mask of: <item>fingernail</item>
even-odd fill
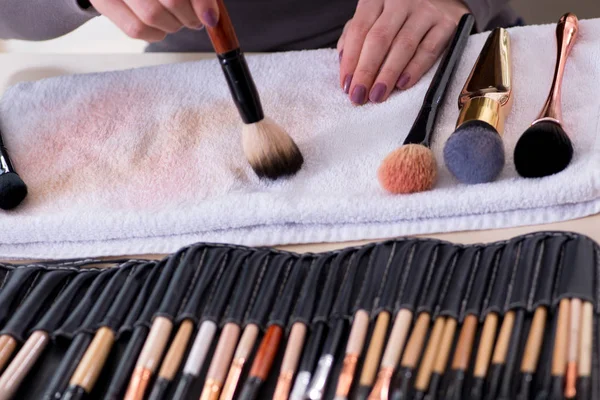
[[[351,85],[352,79],[352,74],[348,74],[345,79],[343,89],[346,94],[349,94],[349,90]]]
[[[378,103],[382,101],[385,94],[387,90],[387,86],[384,83],[378,82],[372,89],[370,93],[369,98],[371,102]]]
[[[193,28],[193,29],[198,30],[202,30],[204,27],[205,26],[201,23],[198,24],[198,25]]]
[[[361,84],[354,86],[354,88],[351,97],[351,101],[356,104],[360,105],[364,104],[366,97],[366,91],[367,91],[365,86]]]
[[[203,18],[206,24],[210,27],[214,27],[216,26],[218,22],[216,14],[214,10],[210,9],[203,13]]]
[[[409,83],[410,79],[410,75],[406,73],[402,73],[396,85],[398,89],[404,89],[407,84]]]
[[[343,55],[343,50],[341,50],[339,54],[339,61],[341,62]]]

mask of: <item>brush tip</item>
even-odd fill
[[[514,161],[517,172],[523,177],[530,178],[537,178],[551,175],[563,171],[569,164],[573,155],[573,149],[571,141],[563,129],[559,124],[549,121],[542,121],[535,124],[528,128],[519,139],[515,148],[514,155]]]
[[[379,182],[384,189],[393,194],[407,194],[431,190],[435,184],[437,177],[437,166],[434,154],[428,147],[418,144],[409,144],[401,147],[390,153],[383,161],[378,171]]]
[[[295,174],[301,167],[304,161],[302,154],[293,139],[277,124],[268,118],[264,119],[255,123],[244,125],[242,133],[242,141],[244,152],[251,166],[257,175],[262,178],[274,179]]]
[[[13,172],[9,172],[0,175],[0,208],[6,210],[12,209],[18,206],[24,199],[27,195],[27,187],[19,175]]]
[[[450,136],[444,148],[444,161],[449,171],[462,183],[469,184],[489,183],[495,180],[501,172],[505,162],[505,156],[503,143],[498,132],[490,125],[482,121],[474,120],[463,124]]]

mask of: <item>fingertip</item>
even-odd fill
[[[201,16],[201,20],[204,25],[211,27],[215,27],[218,23],[218,17],[217,12],[213,9],[209,9],[205,11],[204,11]]]
[[[385,83],[381,82],[377,82],[373,87],[370,92],[369,96],[369,100],[374,103],[380,103],[384,101],[385,100],[388,89],[387,85]]]
[[[396,87],[400,90],[405,90],[410,87],[409,86],[411,81],[411,77],[409,73],[405,72],[403,72],[399,78],[396,84]]]

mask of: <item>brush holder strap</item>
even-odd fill
[[[218,324],[230,301],[233,296],[236,284],[241,278],[243,269],[247,267],[247,260],[250,252],[241,250],[239,251],[231,251],[223,265],[221,276],[218,279],[218,283],[211,288],[210,299],[206,302],[207,304],[202,313],[202,320],[209,320]],[[198,320],[198,314],[193,312],[195,310],[187,310],[184,314],[178,318],[180,320],[184,318],[190,318],[194,320]]]
[[[283,295],[283,290],[290,275],[291,270],[295,263],[296,257],[293,257],[289,254],[276,254],[271,258],[268,266],[261,286],[250,301],[253,305],[251,309],[248,309],[244,319],[244,325],[253,324],[257,325],[262,330],[264,330],[269,315],[277,303],[279,297]]]
[[[288,277],[282,291],[277,296],[271,313],[269,316],[267,326],[276,325],[286,328],[290,313],[293,308],[299,293],[302,288],[304,280],[312,262],[312,256],[305,256],[291,260],[294,264],[290,269]]]
[[[162,315],[168,318],[174,318],[175,322],[179,323],[185,319],[191,319],[196,323],[201,312],[205,305],[213,301],[214,293],[214,289],[230,263],[230,253],[229,249],[221,247],[207,247],[201,265],[196,271],[192,284],[187,287],[181,285],[181,290],[186,294],[181,301],[181,311],[173,313],[166,313]]]

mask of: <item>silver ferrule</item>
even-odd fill
[[[311,372],[307,371],[302,371],[297,375],[292,391],[290,395],[289,400],[304,400],[306,391],[311,380]]]
[[[307,397],[312,400],[319,400],[323,398],[324,393],[327,381],[333,365],[334,358],[332,355],[326,354],[319,359],[318,365],[315,373],[308,390]]]

